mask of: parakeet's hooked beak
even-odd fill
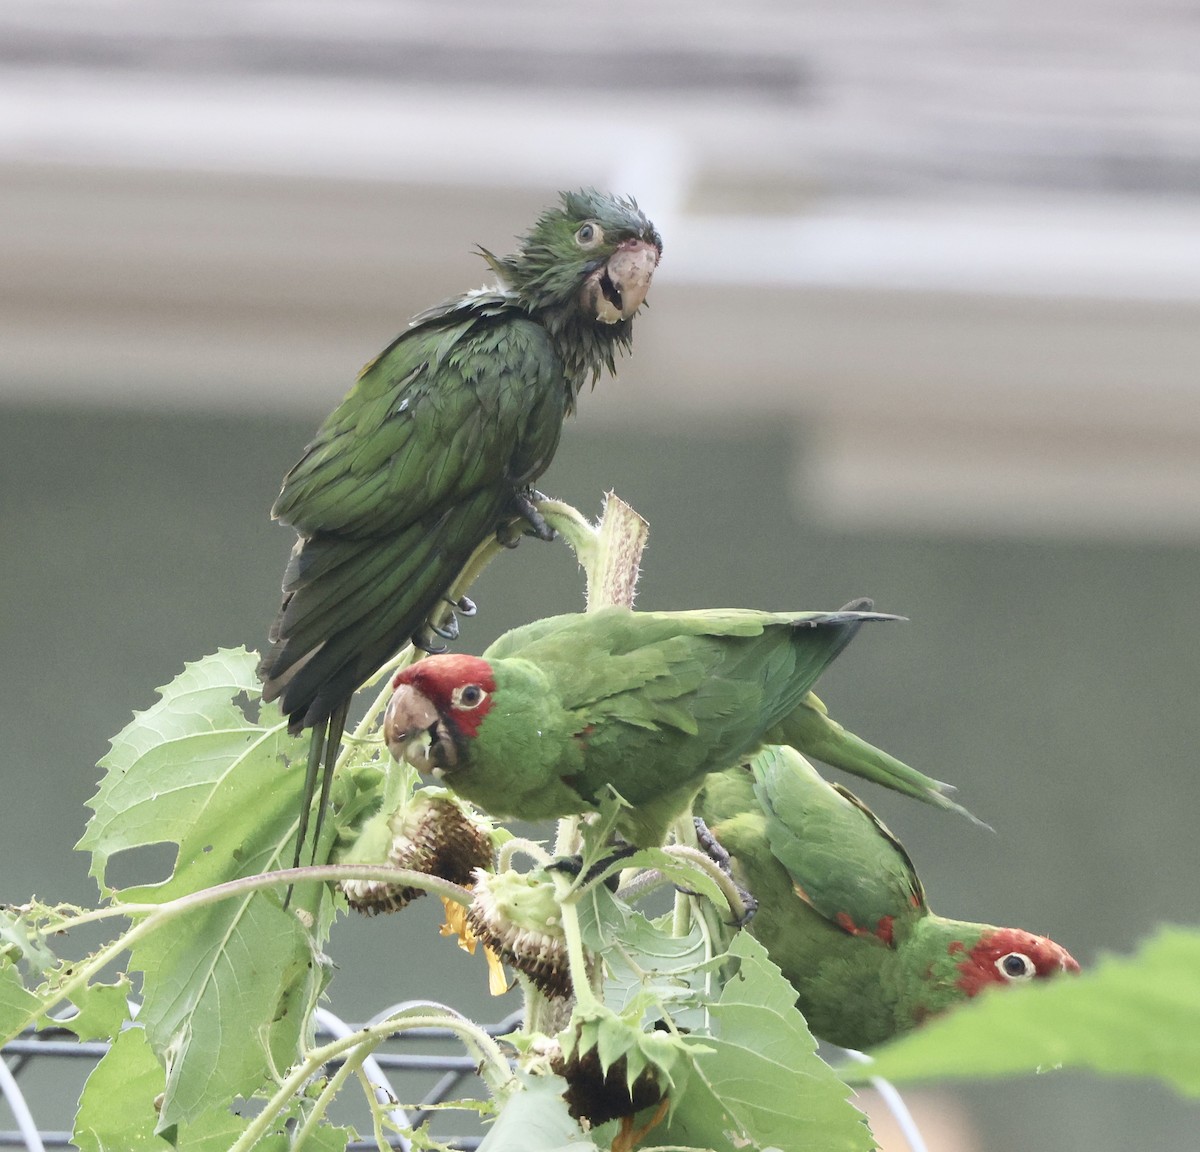
[[[586,279],[580,291],[580,305],[602,323],[612,324],[630,319],[645,300],[655,268],[660,257],[660,250],[655,244],[638,238],[633,238],[622,242],[606,263],[593,271]]]
[[[419,771],[428,773],[437,768],[452,767],[457,759],[456,749],[436,708],[428,698],[411,685],[403,683],[397,686],[385,711],[383,729],[384,738],[389,750],[397,760],[406,760]]]

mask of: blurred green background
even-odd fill
[[[309,3],[49,0],[0,10],[0,807],[0,899],[94,900],[85,857],[74,852],[108,739],[188,662],[225,645],[263,643],[292,536],[267,518],[280,479],[356,372],[417,311],[484,278],[473,243],[501,252],[559,189],[593,184],[636,195],[666,240],[632,359],[582,399],[543,487],[594,516],[612,487],[650,521],[641,607],[834,608],[861,594],[909,622],[866,629],[821,684],[837,717],[922,769],[951,781],[995,833],[861,786],[912,852],[937,911],[1050,933],[1087,965],[1105,950],[1128,952],[1160,922],[1200,923],[1196,837],[1200,662],[1200,232],[1198,24],[1175,5],[994,2],[984,8],[764,0],[615,0],[595,10],[552,2],[313,0]],[[1195,1147],[1196,1109],[1157,1085],[1058,1074],[913,1094],[931,1152]],[[336,925],[331,1007],[351,1020],[418,993],[496,1020],[513,1006],[485,997],[483,963],[436,936],[437,908],[427,901],[394,918]],[[581,605],[582,579],[566,546],[527,541],[484,574],[459,647],[478,651],[508,626]],[[82,1067],[66,1075],[47,1061],[21,1075],[43,1129],[69,1129]]]

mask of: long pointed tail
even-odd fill
[[[312,728],[298,822],[293,867],[300,868],[307,835],[313,801],[317,791],[317,783],[320,778],[320,793],[312,837],[310,863],[315,864],[326,812],[328,807],[334,769],[339,752],[349,707],[348,701],[334,710],[327,721]],[[283,905],[285,911],[289,906],[294,887],[289,885]]]
[[[989,827],[949,797],[953,786],[929,777],[850,732],[829,716],[824,704],[811,691],[793,712],[773,730],[769,738],[774,742],[789,744],[806,756],[945,810],[958,812],[982,827]]]

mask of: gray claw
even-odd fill
[[[504,547],[510,549],[516,548],[519,544],[522,532],[517,530],[514,523],[507,523],[497,528],[496,535],[497,541]]]
[[[455,615],[451,613],[448,620],[445,625],[439,625],[430,623],[429,628],[436,635],[448,641],[453,641],[458,639],[460,633],[458,623]]]
[[[412,636],[411,641],[416,648],[430,655],[437,655],[444,654],[449,650],[447,645],[438,643],[429,635],[429,631],[437,631],[428,626],[420,632]],[[439,636],[445,634],[438,632]]]
[[[532,530],[532,534],[545,541],[551,541],[555,539],[557,534],[547,523],[531,498],[538,494],[517,492],[513,497],[514,508],[521,518],[525,520]]]
[[[740,885],[733,876],[730,855],[715,837],[702,818],[694,816],[694,824],[698,842],[703,850],[713,861],[732,881],[745,910],[734,926],[740,929],[750,922],[758,910],[758,902],[751,892]]]

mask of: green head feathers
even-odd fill
[[[523,299],[531,310],[569,308],[577,301],[582,286],[606,267],[619,252],[638,253],[635,267],[609,268],[613,284],[602,285],[598,300],[607,300],[616,316],[596,316],[605,323],[627,322],[643,300],[652,272],[662,254],[662,239],[634,200],[589,189],[560,193],[560,205],[546,210],[522,240],[517,254],[502,259],[481,248],[484,258],[504,282]],[[622,266],[634,265],[631,255],[621,262]]]

